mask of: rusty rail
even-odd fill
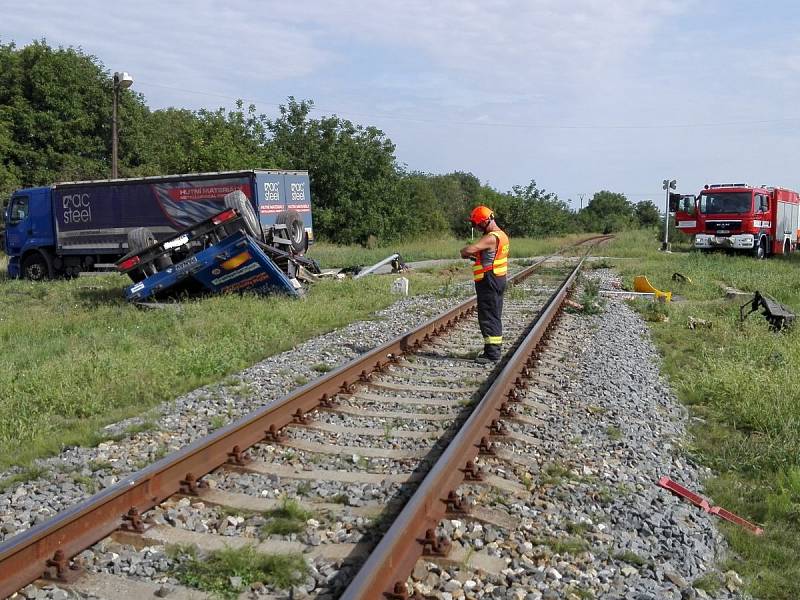
[[[421,483],[343,594],[340,600],[374,600],[380,598],[403,600],[409,598],[406,581],[418,558],[424,554],[436,555],[446,553],[450,541],[437,538],[435,532],[439,522],[457,501],[456,491],[467,476],[476,477],[473,460],[480,453],[492,453],[490,437],[499,425],[498,421],[518,397],[518,388],[525,388],[528,370],[533,366],[533,352],[556,316],[583,263],[583,258],[541,310],[528,333],[461,428]]]
[[[413,330],[369,352],[282,398],[274,401],[124,479],[49,520],[19,534],[0,544],[0,598],[5,598],[44,575],[56,580],[68,581],[76,575],[77,569],[70,559],[118,529],[140,530],[144,526],[140,516],[176,493],[194,491],[201,477],[223,465],[247,461],[245,450],[259,442],[278,439],[282,428],[318,407],[328,405],[338,393],[351,390],[360,382],[367,382],[372,372],[383,370],[405,352],[413,351],[467,317],[475,310],[476,300],[474,296]],[[534,263],[510,278],[514,282],[524,279],[551,257],[561,253],[564,249]],[[577,242],[573,246],[602,241],[610,236],[598,236]]]

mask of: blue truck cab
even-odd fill
[[[52,215],[51,187],[36,187],[17,191],[12,195],[5,212],[5,251],[9,258],[8,273],[11,278],[21,277],[21,265],[23,260],[31,271],[34,279],[41,279],[46,277],[52,267],[49,253],[40,251],[44,248],[51,248],[55,246],[55,233]]]
[[[224,209],[224,197],[234,191],[243,193],[257,217],[258,237],[263,238],[277,228],[291,243],[291,251],[301,256],[313,241],[310,185],[307,171],[252,169],[240,171],[171,175],[167,176],[57,183],[51,186],[22,189],[13,193],[4,212],[5,236],[4,249],[9,258],[8,276],[40,280],[55,277],[73,277],[84,271],[93,271],[105,265],[110,267],[130,250],[128,235],[134,229],[146,228],[158,240],[164,240],[191,225],[202,221]]]

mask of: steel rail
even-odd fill
[[[287,395],[268,404],[120,481],[50,519],[23,532],[0,544],[0,599],[9,596],[42,576],[67,582],[75,573],[76,567],[70,563],[70,559],[120,528],[139,530],[144,526],[140,516],[179,491],[196,491],[199,478],[225,464],[242,464],[247,458],[245,451],[256,443],[279,439],[280,429],[303,418],[305,414],[319,407],[328,405],[338,393],[351,391],[358,383],[367,383],[372,373],[382,371],[406,352],[413,351],[466,318],[475,310],[477,298],[473,296],[414,329],[374,349]],[[520,281],[536,271],[544,263],[567,248],[535,262],[510,278],[511,281]],[[597,236],[575,243],[572,248],[605,236]]]
[[[503,428],[498,421],[518,395],[517,389],[525,386],[524,380],[533,364],[533,355],[540,341],[557,315],[583,263],[584,257],[539,312],[524,340],[519,345],[459,431],[425,477],[344,592],[339,600],[375,600],[381,598],[400,600],[408,598],[406,581],[419,557],[425,552],[435,555],[446,552],[448,541],[438,539],[435,534],[436,527],[457,498],[455,491],[465,480],[466,473],[473,473],[472,461],[481,451],[491,452],[489,437]]]

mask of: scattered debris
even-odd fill
[[[773,298],[756,291],[752,299],[747,302],[740,307],[740,322],[742,322],[752,313],[762,308],[762,313],[769,323],[772,331],[778,331],[786,327],[790,327],[795,319],[795,315],[790,308],[780,303]],[[750,310],[745,312],[746,306],[750,306]]]
[[[181,304],[177,303],[151,302],[134,302],[133,304],[139,308],[145,309],[156,310],[172,310],[176,312],[181,312],[183,308]]]
[[[751,296],[750,292],[745,292],[732,287],[722,285],[726,298],[730,300],[750,298]]]
[[[656,299],[665,302],[670,302],[673,294],[669,291],[662,291],[655,288],[649,281],[646,276],[641,275],[634,278],[634,290],[637,292],[645,292],[654,294]]]
[[[357,271],[357,272],[352,278],[357,279],[367,275],[371,274],[384,265],[391,264],[393,273],[408,271],[408,266],[402,261],[402,257],[398,252],[388,257],[369,267]]]
[[[396,253],[369,267],[364,267],[360,265],[352,265],[347,267],[336,269],[329,269],[321,270],[319,274],[315,275],[316,278],[323,278],[344,279],[349,275],[356,279],[373,273],[385,265],[390,264],[392,273],[404,273],[412,270],[412,267],[405,263],[399,253]]]
[[[703,497],[672,480],[666,476],[662,476],[658,481],[659,486],[684,499],[706,512],[717,516],[742,527],[752,532],[756,535],[762,535],[763,529],[755,525],[733,513],[723,508],[716,506],[712,507],[708,501]]]
[[[411,270],[411,267],[403,261],[401,255],[397,254],[395,259],[391,261],[392,273],[401,273],[406,272]]]
[[[710,321],[702,319],[698,319],[692,316],[689,316],[688,321],[688,329],[694,330],[701,327],[711,329],[713,324]]]
[[[599,291],[600,295],[612,298],[628,300],[626,299],[636,299],[655,300],[655,294],[648,292],[633,292],[625,290],[606,290],[604,289]]]
[[[391,288],[391,292],[394,294],[401,294],[399,295],[407,296],[409,292],[409,280],[404,277],[399,277],[393,281]]]
[[[689,283],[689,284],[693,283],[691,279],[689,277],[682,274],[678,272],[674,272],[671,278],[673,282],[674,281],[684,283]]]

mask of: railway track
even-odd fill
[[[469,359],[480,349],[473,315],[474,297],[415,329],[117,483],[82,503],[0,545],[0,597],[7,597],[44,575],[60,586],[101,597],[138,598],[156,595],[163,587],[103,572],[102,555],[115,545],[197,547],[204,553],[227,547],[254,546],[258,551],[289,555],[301,553],[315,575],[314,595],[321,598],[409,598],[412,592],[407,579],[421,555],[442,561],[464,561],[463,550],[444,536],[439,521],[448,514],[513,528],[508,516],[476,505],[475,487],[490,488],[512,496],[524,494],[525,486],[499,469],[480,469],[486,461],[506,461],[510,473],[518,461],[513,444],[532,442],[531,434],[517,433],[510,437],[506,423],[511,419],[535,430],[537,420],[513,408],[525,405],[524,392],[535,377],[535,352],[576,278],[581,262],[559,272],[546,266],[546,259],[517,272],[506,299],[504,338],[510,342],[502,362],[495,367],[477,365]],[[502,566],[488,554],[469,558],[479,569],[498,569]],[[170,598],[204,596],[180,587],[168,590]],[[285,522],[287,514],[304,522],[299,535]],[[607,236],[583,241],[596,244]],[[85,551],[101,541],[101,549]]]

